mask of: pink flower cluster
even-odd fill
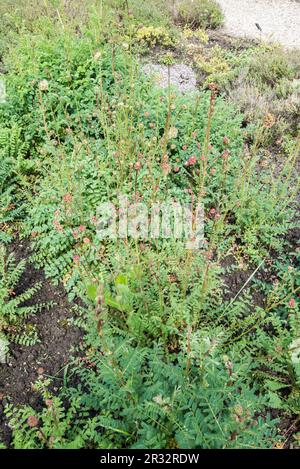
[[[193,155],[186,161],[185,166],[192,166],[196,164],[197,163],[197,159],[195,155]]]
[[[290,308],[294,308],[296,306],[296,302],[294,298],[291,298],[289,302],[289,306]]]

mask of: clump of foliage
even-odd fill
[[[169,33],[165,29],[161,27],[148,26],[144,26],[139,28],[136,34],[136,39],[141,46],[155,47],[156,46],[162,46],[166,47],[174,45],[174,40],[170,37]]]
[[[210,28],[215,29],[221,26],[223,19],[223,14],[221,9],[217,2],[213,0],[183,0],[178,4],[177,9],[177,19],[180,24],[187,25],[192,28]]]
[[[248,123],[258,123],[254,127],[249,126],[249,133],[265,124],[267,114],[272,116],[272,124],[263,141],[263,145],[280,145],[284,142],[283,135],[287,139],[294,139],[299,133],[299,120],[300,66],[299,53],[295,51],[284,51],[281,46],[264,44],[239,47],[239,43],[235,44],[230,43],[225,48],[218,45],[206,47],[201,39],[195,43],[195,37],[183,33],[184,41],[184,50],[198,71],[198,75],[203,87],[207,88],[212,81],[217,84],[220,90],[228,94],[231,102],[235,102],[240,109]]]
[[[3,245],[0,245],[0,337],[6,341],[6,339],[25,345],[32,345],[38,341],[38,336],[35,326],[30,324],[24,324],[24,321],[28,316],[40,311],[43,305],[25,305],[28,301],[32,299],[36,292],[41,288],[41,283],[36,285],[19,294],[15,291],[25,269],[25,261],[23,260],[16,264],[13,254],[7,254]]]
[[[223,51],[218,45],[209,50],[209,54],[208,58],[205,54],[196,54],[193,58],[195,62],[196,66],[200,72],[204,73],[206,77],[205,84],[215,82],[219,85],[224,83],[221,81],[225,79],[229,80],[231,68],[226,56]]]
[[[183,38],[188,39],[197,39],[200,43],[205,45],[208,44],[209,40],[209,36],[205,30],[200,28],[196,29],[191,29],[187,27],[184,27],[182,33]]]
[[[280,145],[283,141],[283,137],[295,139],[299,134],[299,99],[300,87],[299,83],[300,73],[300,57],[297,51],[286,52],[279,46],[269,46],[264,45],[256,49],[255,54],[249,56],[241,69],[237,80],[233,81],[230,90],[230,97],[240,108],[249,121],[257,121],[260,126],[268,112],[273,116],[273,124],[268,136],[264,142],[265,145],[278,142]]]
[[[249,63],[249,74],[256,83],[260,83],[263,88],[265,86],[274,88],[284,79],[296,79],[300,77],[300,55],[298,51],[285,53],[283,49],[279,46],[271,46],[263,46],[259,52]]]
[[[106,329],[103,353],[84,360],[82,366],[74,366],[73,371],[81,381],[80,388],[68,387],[65,391],[71,404],[64,410],[62,401],[49,395],[47,391],[43,393],[46,406],[39,414],[27,406],[18,411],[8,408],[6,412],[14,432],[13,447],[18,448],[73,448],[77,447],[118,448],[242,448],[272,446],[275,420],[258,416],[264,405],[264,399],[256,396],[256,392],[243,379],[244,371],[250,364],[235,362],[233,356],[219,356],[217,340],[188,333],[183,350],[177,355],[166,354],[161,346],[157,345],[150,349],[133,346],[130,340],[115,337],[111,342]]]

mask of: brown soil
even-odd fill
[[[40,343],[29,347],[11,344],[8,362],[0,365],[0,439],[7,444],[10,439],[10,432],[3,414],[3,406],[8,400],[16,405],[25,404],[35,407],[39,407],[40,397],[32,388],[32,384],[36,381],[42,370],[45,376],[54,377],[53,386],[59,383],[61,379],[62,370],[69,360],[76,347],[81,341],[82,333],[78,328],[69,325],[67,319],[72,316],[72,305],[68,301],[66,293],[61,286],[53,286],[51,282],[45,278],[43,271],[35,269],[27,260],[30,253],[30,247],[28,242],[18,240],[10,247],[10,251],[14,253],[17,261],[27,259],[26,267],[16,293],[18,294],[33,286],[38,282],[42,282],[42,288],[28,304],[54,302],[55,306],[28,317],[27,322],[37,326]]]

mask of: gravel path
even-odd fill
[[[300,5],[299,0],[217,0],[224,12],[226,18],[223,30],[225,33],[234,36],[256,38],[272,42],[278,42],[288,48],[300,48]],[[261,33],[255,24],[258,23],[262,30]]]

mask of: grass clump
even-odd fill
[[[177,20],[180,24],[188,26],[192,28],[201,28],[208,29],[206,28],[216,29],[222,25],[223,19],[223,14],[221,9],[216,1],[212,0],[183,0],[178,4],[177,9]]]

